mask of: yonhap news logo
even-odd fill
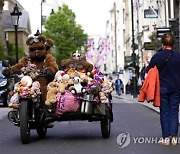
[[[131,137],[130,133],[128,132],[124,132],[120,134],[117,137],[117,141],[116,141],[119,148],[124,149],[122,148],[128,147],[131,143],[136,144],[156,144],[161,142],[162,138],[158,137],[147,137],[143,136],[135,137]],[[178,141],[176,141],[179,145],[180,141],[180,138],[175,139]]]
[[[130,133],[129,132],[125,132],[120,134],[117,136],[117,143],[119,147],[119,148],[123,148],[127,147],[130,143],[131,142]]]

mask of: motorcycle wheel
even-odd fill
[[[19,103],[21,104],[20,107],[20,129],[21,141],[24,145],[25,144],[29,143],[30,137],[30,130],[29,117],[28,102],[27,100],[23,100]]]
[[[109,111],[107,108],[107,113],[104,117],[104,118],[101,122],[101,133],[103,138],[109,138],[110,134],[111,127],[111,123],[110,118]]]

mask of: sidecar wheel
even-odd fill
[[[27,100],[23,100],[19,103],[21,104],[20,107],[20,129],[21,141],[24,145],[25,144],[29,143],[30,137],[30,132],[29,117],[28,102]]]
[[[103,138],[109,138],[110,135],[111,125],[109,113],[109,109],[106,116],[105,114],[105,117],[104,118],[101,122],[101,133]]]

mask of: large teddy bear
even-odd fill
[[[9,70],[9,68],[5,68],[2,73],[6,76],[15,72],[15,71],[27,66],[27,64],[35,64],[38,71],[44,74],[46,74],[46,76],[41,76],[36,79],[40,83],[40,87],[42,95],[42,99],[43,103],[45,102],[47,91],[47,84],[53,80],[55,74],[58,70],[58,66],[56,62],[56,60],[52,55],[50,51],[50,49],[53,45],[53,41],[49,40],[51,39],[46,39],[46,37],[42,35],[32,37],[31,35],[27,40],[26,43],[29,49],[29,55],[26,57],[22,57],[17,64],[13,65]]]

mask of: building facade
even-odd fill
[[[159,46],[158,42],[157,33],[158,28],[172,28],[171,21],[177,21],[174,23],[178,24],[177,28],[171,31],[176,31],[176,42],[178,46],[179,42],[179,28],[180,4],[180,0],[149,0],[145,1],[141,0],[115,0],[110,13],[111,14],[110,18],[107,22],[106,29],[106,35],[110,38],[111,46],[111,50],[109,54],[106,58],[107,72],[109,74],[113,74],[113,72],[119,72],[119,76],[124,80],[125,84],[128,82],[129,70],[131,71],[132,57],[132,47],[134,42],[135,49],[136,59],[135,57],[136,64],[141,70],[141,68],[147,60],[150,60],[153,54],[158,50]],[[134,41],[132,35],[134,32]],[[132,27],[132,22],[134,23]],[[132,20],[133,15],[133,22]]]

